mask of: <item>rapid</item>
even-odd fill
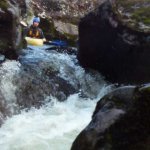
[[[1,98],[0,107],[0,123],[2,124],[0,128],[0,150],[70,150],[72,142],[74,141],[76,137],[89,123],[97,101],[103,96],[111,90],[111,86],[108,85],[100,74],[91,70],[86,71],[80,66],[74,53],[68,54],[65,52],[53,50],[53,48],[49,46],[39,47],[33,47],[31,46],[21,51],[18,61],[10,60],[6,60],[0,67],[0,100]]]

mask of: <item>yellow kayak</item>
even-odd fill
[[[39,46],[43,46],[43,44],[44,40],[42,39],[33,38],[29,37],[25,37],[25,41],[26,40],[28,45]]]

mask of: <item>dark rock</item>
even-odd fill
[[[68,45],[68,47],[58,46],[52,46],[46,49],[48,51],[54,50],[60,53],[63,53],[71,55],[76,55],[77,53],[77,48],[73,47],[69,47]]]
[[[135,86],[119,88],[105,96],[97,103],[97,106],[92,118],[92,120],[86,128],[79,134],[77,138],[74,142],[71,150],[150,150],[149,142],[150,144],[150,121],[149,117],[150,109],[150,86],[146,85],[141,87],[133,87]]]
[[[17,53],[16,51],[22,47],[22,29],[19,23],[20,21],[21,15],[25,15],[25,10],[26,8],[25,1],[21,1],[20,3],[13,0],[7,0],[9,1],[3,0],[0,5],[0,31],[1,35],[0,40],[0,48],[2,51],[0,50],[0,52],[4,54],[7,58],[14,59],[18,58],[17,57]],[[22,9],[22,13],[21,11]]]
[[[98,9],[82,18],[79,25],[79,50],[78,57],[81,65],[87,68],[92,68],[100,71],[106,78],[108,80],[112,82],[125,83],[145,83],[150,81],[150,72],[149,68],[150,62],[150,40],[149,42],[150,35],[150,31],[148,22],[147,20],[147,24],[144,24],[145,20],[140,19],[140,22],[135,16],[140,10],[142,6],[143,8],[148,7],[140,16],[143,18],[149,18],[149,2],[150,1],[138,1],[134,2],[130,1],[114,1],[114,3],[110,3],[113,1],[107,1],[101,5],[100,5]],[[131,18],[125,19],[128,17],[123,15],[123,13],[127,15],[127,11]],[[122,14],[118,13],[121,9],[125,8]],[[133,10],[130,8],[137,8],[137,11]],[[120,5],[126,3],[128,3],[124,6]],[[135,7],[139,5],[140,2],[140,7]],[[125,6],[128,4],[130,7]],[[140,24],[143,23],[143,25]]]
[[[58,99],[58,101],[62,101],[66,100],[69,95],[75,93],[76,89],[70,84],[66,81],[60,77],[59,78],[58,73],[56,70],[49,66],[49,63],[47,62],[37,60],[35,63],[33,59],[31,63],[29,60],[26,62],[20,59],[20,60],[22,64],[23,65],[18,77],[17,75],[14,81],[14,84],[17,85],[16,94],[17,100],[17,104],[22,108],[29,108],[34,107],[38,108],[40,107],[47,102],[51,101],[52,97],[54,97]]]

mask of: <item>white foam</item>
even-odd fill
[[[8,106],[9,108],[9,103],[11,108],[11,106],[16,104],[16,97],[15,92],[16,94],[16,88],[17,88],[15,84],[14,86],[13,80],[15,76],[19,73],[20,69],[20,63],[16,61],[6,60],[8,61],[4,62],[0,68],[0,92],[4,98],[7,104],[8,104],[7,108]],[[11,112],[13,113],[13,106]]]
[[[66,54],[62,54],[55,52],[49,53],[39,48],[33,50],[29,50],[29,53],[21,58],[26,59],[27,62],[31,62],[28,60],[40,62],[40,64],[36,64],[42,69],[42,67],[49,67],[59,72],[59,76],[67,81],[74,86],[78,87],[79,83],[79,90],[85,94],[89,98],[85,99],[79,97],[80,94],[74,94],[69,97],[65,102],[58,102],[55,98],[47,96],[46,100],[51,99],[51,102],[46,104],[39,109],[32,108],[27,112],[23,111],[19,114],[7,119],[0,129],[0,150],[70,150],[71,145],[75,138],[85,127],[90,121],[97,101],[105,94],[109,91],[109,88],[105,87],[105,83],[100,75],[94,73],[94,75],[85,72],[85,70],[77,64],[76,56],[70,56]],[[11,103],[15,103],[16,99],[15,93],[16,91],[17,85],[14,85],[13,81],[15,76],[19,75],[20,67],[20,63],[15,61],[8,61],[3,64],[0,70],[1,91],[6,100]],[[95,100],[91,100],[91,98]]]
[[[66,102],[59,102],[53,97],[51,102],[39,109],[32,109],[27,112],[23,111],[21,114],[13,116],[13,117],[8,119],[3,125],[0,129],[0,149],[5,150],[69,150],[73,141],[77,135],[89,122],[96,103],[96,101],[86,100],[79,98],[78,94],[74,94],[68,98]]]

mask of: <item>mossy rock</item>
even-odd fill
[[[143,86],[138,90],[141,92],[146,92],[150,94],[150,84],[147,84]]]
[[[56,29],[54,25],[54,23],[51,19],[47,18],[41,18],[40,28],[43,30],[44,34],[47,39],[51,39],[58,38],[59,37],[59,33]]]
[[[0,3],[0,8],[3,10],[7,10],[8,6],[9,6],[7,0],[2,0]]]
[[[30,11],[30,7],[27,12],[27,16],[26,21],[29,22],[31,22],[29,21],[33,18],[34,14],[32,11],[31,9]]]
[[[59,39],[64,40],[65,40],[69,43],[68,44],[72,46],[76,46],[77,35],[74,35],[66,33],[62,33],[56,30],[56,28],[52,19],[48,18],[41,18],[40,28],[42,29],[46,38],[46,39],[51,40]]]
[[[119,19],[120,20],[124,23],[130,27],[135,29],[139,31],[150,32],[150,0],[120,0],[116,0],[116,1],[113,5],[114,10],[117,15]]]

